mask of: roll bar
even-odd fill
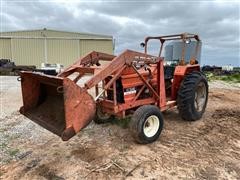
[[[161,57],[163,46],[163,45],[165,41],[176,40],[182,40],[183,42],[187,42],[189,40],[195,39],[197,43],[195,50],[194,56],[191,59],[192,62],[195,63],[199,48],[199,45],[201,41],[198,35],[197,34],[187,33],[184,33],[180,34],[171,35],[161,36],[150,36],[146,37],[144,43],[141,43],[141,45],[143,45],[145,49],[144,50],[145,54],[147,54],[147,49],[148,41],[154,39],[160,40],[161,45],[159,53],[159,57]],[[182,55],[181,59],[180,64],[184,65],[185,63],[185,51],[186,43],[183,43],[182,51]]]

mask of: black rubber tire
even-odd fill
[[[185,120],[192,121],[199,120],[202,116],[205,111],[207,105],[208,97],[208,84],[207,79],[203,73],[198,71],[195,71],[191,73],[186,75],[181,84],[180,88],[178,92],[177,102],[177,106],[179,111],[180,116]],[[197,111],[194,104],[195,98],[195,93],[200,82],[202,82],[205,84],[206,92],[206,98],[205,102],[201,111]]]
[[[95,117],[93,120],[96,124],[101,124],[105,123],[110,122],[113,120],[114,116],[112,115],[104,114],[102,111],[101,107],[99,106],[97,106]]]
[[[133,138],[139,143],[144,144],[151,143],[157,140],[159,137],[163,128],[163,117],[161,112],[159,108],[153,105],[144,105],[140,107],[134,112],[134,113],[130,122],[130,127]],[[158,117],[159,123],[159,127],[156,133],[151,137],[147,137],[145,134],[143,129],[144,127],[145,122],[149,116],[154,115]]]

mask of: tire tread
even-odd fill
[[[193,71],[192,73],[186,75],[182,83],[178,92],[178,96],[177,101],[179,113],[182,118],[183,119],[191,121],[197,120],[199,119],[199,115],[196,115],[193,111],[191,102],[195,95],[193,91],[199,81],[204,81],[205,85],[206,83],[207,93],[207,97],[208,95],[208,88],[207,79],[205,75],[201,72],[197,71]],[[205,108],[204,108],[202,113],[204,112]]]

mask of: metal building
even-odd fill
[[[16,65],[34,65],[40,67],[41,63],[57,63],[61,64],[65,67],[71,64],[79,58],[90,52],[94,50],[103,52],[113,54],[113,36],[93,34],[72,32],[59,31],[46,29],[40,30],[19,31],[9,32],[0,32],[0,59],[10,59],[15,62]]]

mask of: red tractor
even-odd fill
[[[21,78],[23,102],[20,112],[27,117],[50,131],[61,137],[64,141],[68,140],[93,120],[97,123],[101,123],[109,121],[113,116],[122,118],[128,115],[133,115],[130,124],[132,135],[139,143],[150,143],[158,139],[163,127],[163,117],[162,112],[171,108],[177,106],[181,117],[185,120],[195,121],[201,118],[206,108],[208,97],[208,85],[207,80],[200,68],[198,56],[201,42],[198,35],[186,33],[181,34],[155,37],[147,37],[141,45],[145,47],[145,52],[143,53],[127,50],[118,56],[93,51],[79,60],[56,76],[52,76],[31,72],[21,72]],[[181,57],[175,61],[174,65],[165,65],[164,57],[161,57],[165,41],[174,41],[181,42]],[[147,53],[149,40],[159,40],[161,47],[160,46],[159,56],[154,56]],[[189,53],[193,56],[187,60],[185,60],[188,43],[195,43],[195,48]],[[87,80],[81,88],[77,83],[84,81],[84,77],[90,75],[90,79]],[[94,89],[95,95],[90,95],[89,90]],[[102,61],[109,61],[107,65],[103,66]]]

